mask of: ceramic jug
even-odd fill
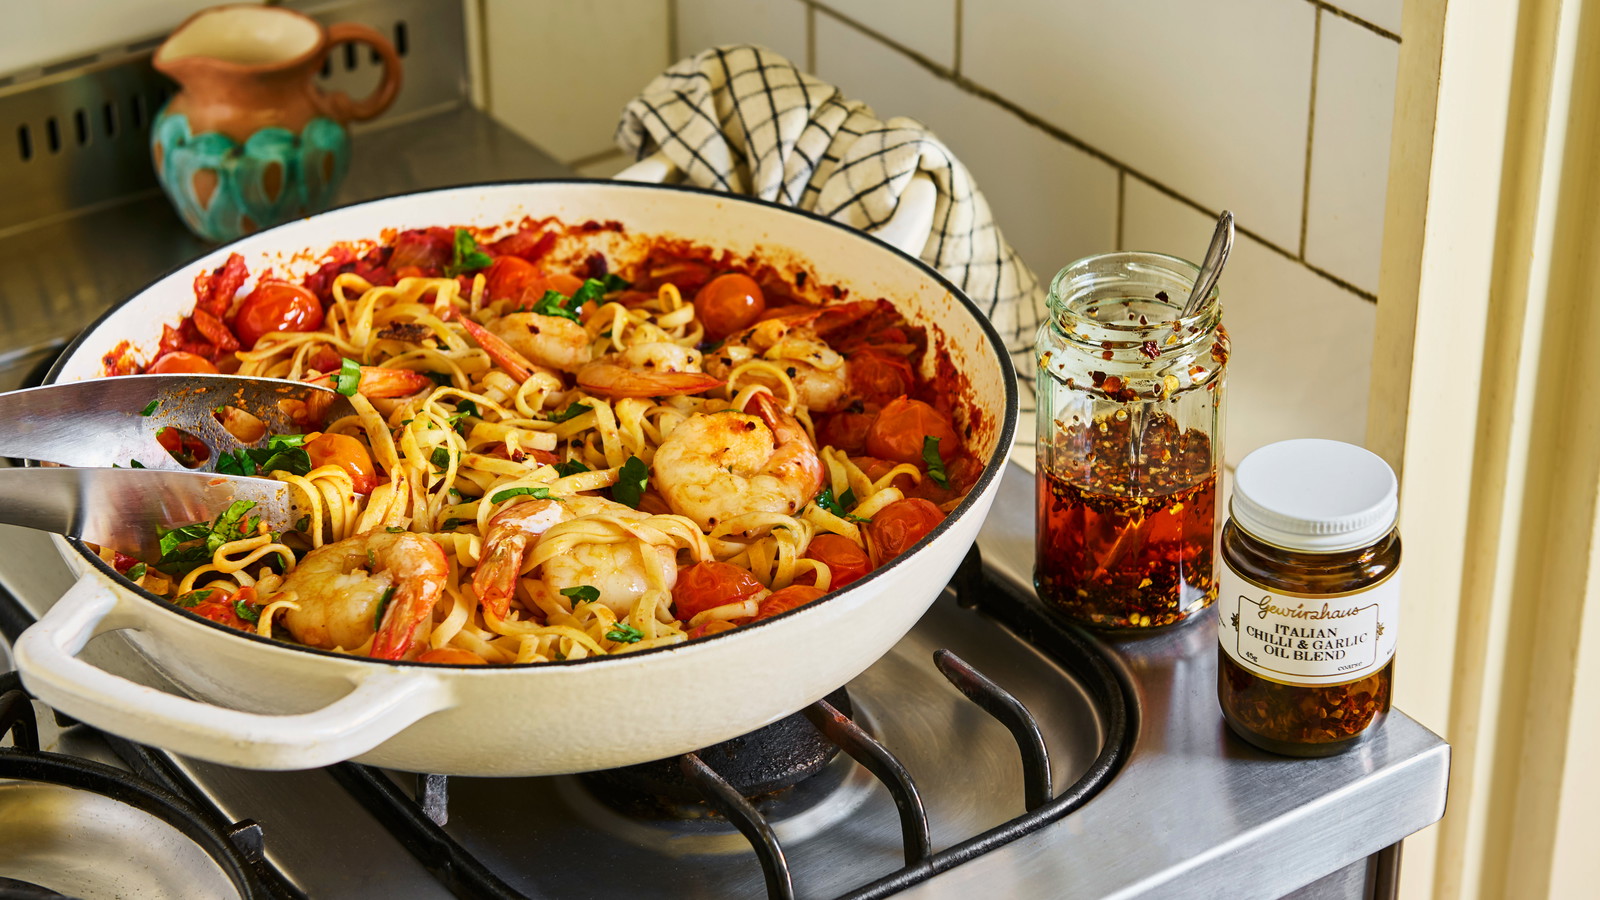
[[[159,112],[152,125],[152,157],[161,185],[190,230],[207,239],[223,241],[327,208],[350,164],[349,121],[374,118],[390,105],[400,88],[401,68],[397,52],[376,30],[347,22],[326,28],[302,13],[275,7],[236,5],[203,10],[184,22],[155,52],[154,68],[176,81],[180,89]],[[333,46],[351,41],[369,44],[383,60],[382,82],[369,97],[362,100],[320,90],[315,77]]]

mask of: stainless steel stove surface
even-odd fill
[[[302,772],[266,773],[227,768],[129,744],[78,725],[60,726],[36,703],[43,747],[67,760],[125,768],[192,803],[234,845],[265,848],[261,896],[340,898],[515,897],[760,897],[772,887],[755,848],[768,824],[798,896],[1017,897],[1357,897],[1392,891],[1397,842],[1442,815],[1449,747],[1397,710],[1368,745],[1331,760],[1288,760],[1255,751],[1229,735],[1215,703],[1215,629],[1208,617],[1146,638],[1103,640],[1058,626],[1027,589],[1032,555],[1032,476],[1012,465],[981,537],[984,568],[964,567],[963,606],[948,592],[905,639],[848,686],[854,721],[899,761],[926,810],[927,838],[917,835],[915,805],[845,752],[798,788],[756,800],[755,845],[720,813],[675,820],[627,818],[598,801],[581,777],[447,780],[346,765]],[[18,387],[25,373],[113,302],[205,247],[187,234],[161,197],[147,191],[77,213],[0,226],[0,390]],[[386,28],[408,15],[415,50],[407,81],[418,94],[388,125],[357,134],[354,167],[341,201],[461,182],[566,176],[566,169],[464,103],[460,21],[426,0],[342,0],[313,10]],[[88,791],[5,782],[0,775],[0,877],[23,878],[75,896],[131,896],[144,884],[106,864],[110,888],[63,876],[79,846],[14,840],[82,830],[65,811],[77,807],[93,822],[149,823]],[[0,630],[17,631],[54,602],[72,581],[48,537],[0,525]],[[963,694],[935,663],[935,650],[951,651],[1026,706],[1048,751],[1048,766],[1024,764],[1035,746]],[[149,878],[145,896],[225,896],[216,865],[162,833],[160,856],[185,861]],[[97,666],[161,687],[161,676],[115,634],[94,639],[83,654]],[[842,731],[855,752],[894,782],[894,767]],[[136,847],[102,854],[140,870],[150,855]],[[15,762],[14,738],[0,741],[0,765]]]

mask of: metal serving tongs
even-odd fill
[[[0,455],[59,465],[0,469],[0,522],[68,535],[148,560],[159,555],[158,529],[212,520],[238,499],[257,503],[251,511],[275,531],[288,530],[293,518],[287,485],[270,479],[217,474],[217,460],[240,449],[264,447],[270,434],[306,433],[353,412],[347,398],[331,389],[293,381],[225,375],[178,374],[125,376],[65,383],[0,394]],[[157,433],[172,426],[206,446],[205,459],[191,469],[178,461],[157,439]]]

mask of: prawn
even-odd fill
[[[357,392],[368,398],[393,398],[407,396],[434,386],[433,380],[424,373],[411,370],[372,366],[361,366]],[[308,383],[318,386],[332,388],[336,387],[335,372],[307,379]]]
[[[619,617],[627,616],[639,598],[653,588],[671,592],[677,581],[677,547],[671,544],[652,543],[631,534],[616,534],[601,540],[579,540],[563,547],[563,552],[547,556],[539,567],[543,583],[553,593],[580,586],[591,586],[599,592],[598,600]],[[575,517],[567,527],[577,528],[580,520],[587,516],[603,516],[634,524],[646,522],[651,515],[604,498],[575,496],[568,500]],[[659,583],[652,583],[651,572]]]
[[[401,660],[431,632],[433,607],[443,595],[449,567],[445,553],[437,543],[419,534],[372,531],[323,546],[308,553],[287,575],[282,590],[295,592],[298,609],[286,608],[280,620],[300,644],[326,649],[359,647],[371,638],[370,657]]]
[[[845,358],[827,344],[820,335],[826,323],[836,329],[825,315],[831,307],[760,321],[729,339],[718,352],[706,361],[706,371],[727,379],[739,365],[754,359],[764,359],[784,368],[795,387],[799,403],[817,412],[838,411],[844,404],[848,388],[848,364]]]
[[[503,316],[490,325],[489,331],[534,364],[573,373],[591,361],[591,339],[583,325],[570,319],[527,312],[519,312]]]
[[[617,354],[604,357],[589,363],[577,371],[578,385],[590,393],[612,398],[632,397],[637,398],[697,394],[724,385],[724,380],[701,372],[702,355],[696,350],[666,341],[652,341],[630,345]]]
[[[514,504],[501,510],[489,519],[485,532],[483,555],[472,576],[473,587],[483,609],[503,620],[509,612],[509,605],[528,547],[551,527],[572,517],[569,508],[559,500],[542,499]]]
[[[816,448],[798,421],[782,409],[768,392],[756,392],[751,399],[756,415],[732,411],[696,414],[676,427],[658,449],[653,461],[654,483],[671,509],[707,530],[726,520],[751,512],[793,514],[811,500],[823,484],[824,469]]]
[[[485,610],[503,619],[531,546],[535,548],[554,527],[590,516],[605,516],[631,523],[647,521],[651,516],[610,500],[579,495],[567,498],[528,501],[505,508],[491,518],[486,529],[484,557],[473,574],[473,586]],[[635,601],[652,587],[649,569],[653,567],[663,581],[662,589],[670,590],[676,580],[676,547],[652,544],[631,535],[620,535],[602,540],[575,540],[562,546],[560,553],[548,554],[538,566],[539,578],[551,593],[582,586],[596,588],[600,601],[621,617],[629,614]]]

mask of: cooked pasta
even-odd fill
[[[823,291],[775,280],[770,267],[685,252],[649,255],[623,280],[592,256],[571,267],[600,278],[580,277],[526,249],[551,226],[545,221],[484,246],[473,229],[408,231],[357,260],[347,250],[300,285],[264,278],[239,300],[246,273],[235,258],[197,283],[196,313],[169,332],[148,371],[225,371],[327,384],[348,395],[355,412],[302,435],[276,435],[232,464],[288,484],[299,517],[293,532],[273,535],[240,503],[217,520],[163,533],[163,559],[139,566],[141,585],[226,626],[331,651],[444,663],[544,663],[665,646],[768,618],[839,589],[910,548],[961,498],[979,470],[958,438],[950,396],[919,376],[927,341],[884,300],[822,304]]]

